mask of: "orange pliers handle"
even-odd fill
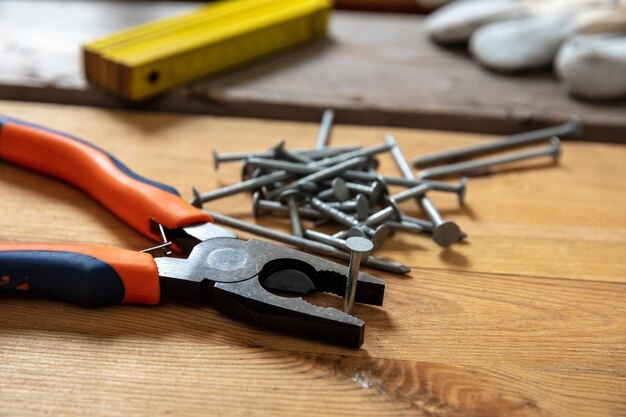
[[[160,224],[171,230],[200,223],[212,222],[210,216],[183,200],[174,188],[139,176],[110,154],[78,138],[26,122],[0,117],[0,157],[8,162],[64,180],[89,194],[128,224],[143,234],[159,242],[160,238],[156,224]],[[156,264],[149,254],[104,246],[43,244],[0,244],[0,290],[25,290],[89,306],[95,306],[121,302],[156,304],[160,298],[159,276]]]
[[[169,229],[174,229],[198,223],[211,221],[210,216],[183,200],[175,188],[145,178],[135,173],[110,154],[82,140],[66,134],[28,123],[8,118],[0,118],[0,158],[20,166],[56,177],[70,183],[89,194],[128,224],[143,234],[157,241],[161,239],[154,223],[160,224]]]

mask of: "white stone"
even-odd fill
[[[491,69],[502,72],[515,72],[545,67],[551,64],[560,46],[567,38],[575,33],[575,26],[570,14],[557,14],[559,15],[537,16],[513,21],[492,23],[483,27],[475,32],[470,40],[470,49],[475,58],[483,65]]]
[[[557,72],[568,88],[573,94],[590,99],[599,99],[606,100],[626,97],[626,35],[580,35],[566,42],[559,51],[556,61]]]
[[[526,9],[522,1],[516,0],[460,0],[451,3],[434,12],[426,18],[425,23],[426,33],[435,41],[442,44],[461,44],[467,42],[473,32],[482,26],[491,22],[519,18],[526,16]]]
[[[589,8],[576,14],[575,20],[578,32],[588,34],[596,33],[617,32],[626,33],[626,4],[618,7],[599,7]]]

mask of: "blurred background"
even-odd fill
[[[4,0],[0,2],[0,49],[4,60],[0,70],[0,99],[36,101],[113,107],[315,121],[323,108],[334,108],[341,123],[383,125],[504,134],[548,126],[577,117],[583,125],[586,140],[623,141],[626,124],[626,16],[623,2],[600,0],[544,1],[528,0],[336,0],[320,36],[252,57],[234,48],[229,59],[239,59],[238,64],[212,70],[198,58],[194,72],[148,97],[132,99],[124,92],[134,88],[131,73],[143,47],[137,47],[131,56],[104,58],[97,76],[118,80],[106,83],[90,73],[85,60],[86,45],[98,39],[108,39],[122,30],[158,20],[193,13],[217,3],[184,1],[60,0]],[[159,84],[166,76],[153,71],[151,82]],[[166,48],[157,47],[163,54],[159,59],[172,59]],[[210,23],[197,30],[202,34],[213,30]],[[253,35],[250,48],[256,48]]]

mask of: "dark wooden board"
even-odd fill
[[[443,50],[431,44],[423,33],[421,17],[415,15],[383,14],[337,11],[333,15],[329,39],[291,51],[248,67],[196,83],[136,107],[146,109],[316,121],[324,107],[336,108],[338,122],[492,133],[508,133],[556,123],[576,114],[585,126],[585,140],[626,142],[626,104],[591,104],[573,100],[550,73],[528,74],[514,77],[490,73],[476,66],[462,50]],[[129,105],[87,86],[82,73],[80,59],[80,43],[134,24],[198,7],[196,2],[160,2],[150,6],[141,1],[115,2],[110,1],[6,0],[0,3],[0,50],[3,60],[0,70],[0,98],[22,100],[124,107]]]

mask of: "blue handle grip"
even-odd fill
[[[92,256],[77,253],[65,252],[30,250],[23,251],[0,251],[0,291],[21,290],[89,307],[97,307],[121,302],[125,294],[125,288],[121,278],[112,266]]]

